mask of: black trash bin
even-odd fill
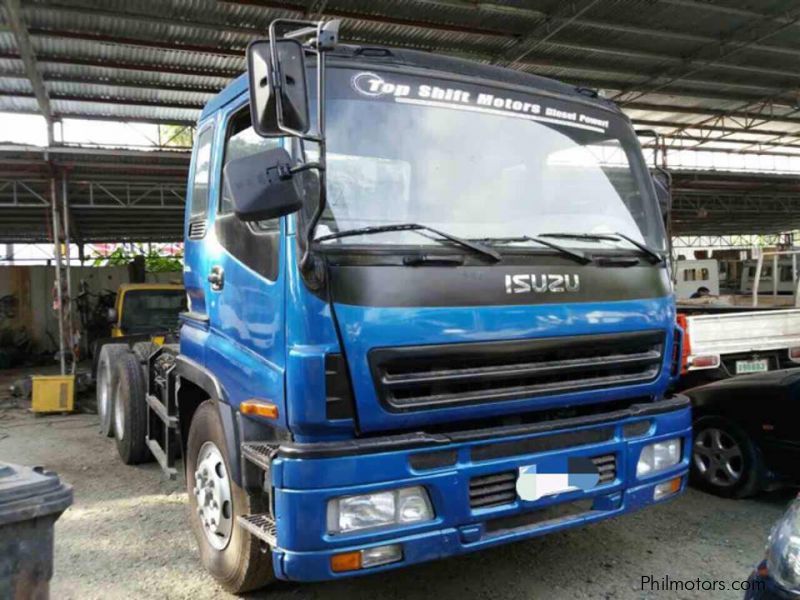
[[[58,476],[39,467],[32,468],[0,462],[0,599],[26,600],[31,599],[39,600],[49,598],[49,584],[53,571],[53,526],[63,511],[72,504],[72,487],[61,482]]]

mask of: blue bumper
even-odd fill
[[[487,548],[621,515],[654,503],[654,486],[681,476],[680,491],[685,488],[691,448],[691,414],[688,399],[681,397],[634,406],[622,411],[539,424],[470,431],[446,435],[411,435],[369,439],[363,442],[284,446],[271,466],[278,545],[273,551],[274,570],[279,578],[296,581],[317,581],[366,574]],[[588,459],[613,456],[614,474],[592,489],[566,492],[529,502],[515,496],[496,506],[476,507],[470,503],[470,481],[477,477],[515,472],[542,459],[583,457]],[[327,501],[337,497],[411,486],[424,486],[431,498],[435,519],[421,524],[334,535],[327,533]],[[341,573],[331,570],[332,555],[386,544],[401,544],[402,560],[386,565]],[[642,448],[652,442],[679,437],[683,440],[680,463],[648,477],[636,477],[636,467]]]

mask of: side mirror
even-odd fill
[[[252,155],[232,160],[224,167],[224,177],[229,193],[233,200],[234,212],[243,221],[267,220],[293,213],[302,207],[302,199],[297,189],[291,172],[292,162],[288,152],[283,148],[274,148]]]
[[[116,309],[114,308],[109,308],[107,312],[107,320],[109,324],[116,324],[118,320],[118,314]]]
[[[284,128],[303,134],[308,132],[310,126],[304,49],[299,41],[292,39],[281,39],[274,42],[277,53],[277,73],[273,73],[273,64],[270,40],[258,40],[251,42],[247,49],[247,59],[250,95],[250,109],[253,128],[257,134],[263,137],[282,135],[287,133]]]

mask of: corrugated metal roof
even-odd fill
[[[707,122],[710,118],[732,138],[779,114],[791,139],[800,141],[800,113],[796,108],[800,83],[800,5],[785,11],[785,3],[773,0],[754,3],[748,0],[619,0],[563,2],[559,0],[487,0],[473,3],[460,0],[294,0],[287,2],[272,0],[137,0],[28,0],[21,12],[57,115],[127,118],[191,122],[199,115],[196,108],[244,68],[242,53],[248,41],[264,33],[272,18],[313,16],[323,6],[322,15],[343,19],[342,38],[353,42],[401,46],[454,54],[483,62],[502,62],[523,54],[515,68],[601,89],[622,102],[634,118],[642,118],[662,133],[680,134],[683,124]],[[0,75],[16,80],[3,84],[0,109],[31,111],[30,90],[16,81],[24,73],[13,33],[0,30]],[[722,122],[723,117],[738,117],[742,123]]]
[[[670,148],[718,152],[745,151],[776,155],[774,161],[800,155],[800,4],[776,0],[479,0],[26,0],[21,13],[54,116],[141,120],[184,124],[196,122],[202,106],[244,68],[243,51],[250,40],[264,35],[271,20],[280,17],[342,18],[342,40],[358,43],[404,47],[450,54],[484,63],[509,64],[519,70],[601,90],[605,96],[616,99],[638,126],[667,135]],[[181,204],[175,193],[167,193],[169,205],[151,204],[167,190],[183,190],[188,157],[112,151],[80,154],[72,149],[55,160],[70,161],[70,195],[76,201],[76,223],[85,240],[180,239]],[[701,174],[676,175],[676,233],[743,233],[757,226],[759,233],[800,227],[793,199],[800,189],[797,179]],[[14,32],[0,26],[0,111],[39,112],[34,87],[21,59]],[[37,151],[0,149],[0,172],[10,172],[27,163],[31,189],[37,190],[46,172]],[[21,207],[0,231],[0,241],[21,231],[29,237],[45,236],[39,207]],[[143,186],[139,208],[119,212],[112,197],[138,192],[124,187],[131,172]],[[147,210],[161,210],[157,227],[141,217]],[[91,196],[88,190],[104,180],[110,193]],[[8,23],[2,8],[0,24]],[[0,205],[9,191],[0,192]]]

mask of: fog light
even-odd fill
[[[433,510],[426,490],[420,486],[414,486],[376,493],[342,497],[329,500],[327,507],[327,527],[329,533],[343,533],[379,527],[388,525],[409,524],[432,520]]]
[[[677,493],[680,489],[681,485],[681,478],[679,477],[657,485],[654,488],[653,499],[657,501]]]
[[[399,544],[391,544],[393,545],[380,546],[362,550],[361,553],[361,562],[362,568],[368,568],[388,564],[402,560],[403,556],[402,549]]]
[[[668,440],[654,443],[644,447],[641,452],[637,467],[637,477],[652,474],[676,465],[680,461],[681,455],[681,440],[678,438]]]

